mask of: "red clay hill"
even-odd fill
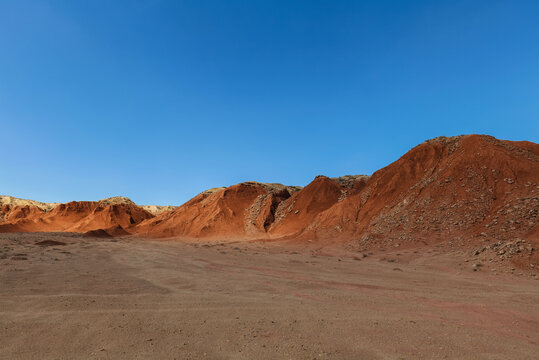
[[[352,242],[362,247],[377,246],[402,246],[443,241],[451,243],[474,244],[485,238],[507,242],[524,239],[533,244],[538,244],[539,180],[539,145],[531,142],[502,141],[489,136],[468,135],[448,138],[442,137],[427,141],[415,147],[395,162],[369,176],[346,176],[338,178],[319,176],[304,188],[253,182],[247,182],[224,188],[211,189],[198,195],[178,208],[163,208],[160,213],[151,213],[124,198],[107,199],[97,202],[78,202],[56,205],[48,209],[35,205],[3,204],[0,214],[0,231],[71,231],[82,232],[102,230],[112,235],[128,233],[151,237],[238,239],[295,239],[299,241]]]
[[[111,198],[94,202],[86,201],[75,201],[64,204],[55,204],[48,209],[42,206],[33,204],[3,204],[0,209],[0,232],[84,232],[101,229],[105,231],[109,230],[110,235],[122,235],[129,234],[125,230],[146,219],[153,217],[153,215],[125,198]],[[118,199],[125,199],[123,202]]]
[[[447,138],[443,137],[430,140],[415,147],[397,161],[370,176],[349,176],[338,178],[316,177],[312,183],[302,189],[286,187],[282,185],[249,182],[200,194],[174,211],[165,213],[137,225],[133,231],[150,237],[281,238],[339,241],[353,240],[359,243],[393,245],[446,240],[462,242],[481,237],[505,240],[517,238],[537,238],[537,220],[539,205],[539,145],[529,142],[502,141],[488,136],[471,135]]]
[[[501,141],[488,136],[471,135],[430,140],[414,148],[397,161],[374,173],[362,189],[320,214],[301,235],[322,238],[354,238],[366,244],[376,242],[396,245],[421,241],[446,240],[462,242],[479,237],[507,240],[518,238],[537,238],[539,199],[539,145],[529,142]]]
[[[139,234],[154,237],[186,237],[193,238],[204,237],[246,239],[265,238],[268,227],[273,223],[276,210],[279,204],[294,193],[299,191],[299,187],[289,187],[279,184],[265,184],[254,182],[246,182],[225,188],[217,188],[203,192],[173,211],[159,215],[136,226],[135,231]]]

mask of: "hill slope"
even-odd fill
[[[75,201],[64,204],[59,204],[50,211],[46,211],[36,206],[31,205],[19,206],[4,205],[0,210],[0,232],[56,232],[60,231],[73,232],[84,232],[92,230],[112,228],[118,226],[127,229],[144,220],[154,216],[141,208],[133,204],[122,203],[116,204],[109,204],[102,202]]]
[[[397,161],[373,174],[363,189],[319,215],[311,225],[309,236],[355,239],[371,243],[377,239],[382,242],[396,243],[410,241],[456,238],[465,241],[468,237],[486,236],[497,239],[508,239],[527,236],[536,232],[539,203],[539,145],[528,142],[501,141],[488,136],[471,135],[458,137],[433,139],[414,148]]]
[[[0,209],[0,231],[73,231],[84,232],[103,229],[120,234],[123,230],[149,237],[168,237],[237,239],[293,239],[298,241],[313,240],[332,242],[350,242],[362,246],[396,246],[443,241],[454,243],[472,244],[484,238],[508,241],[523,238],[538,243],[539,181],[539,145],[534,143],[505,141],[482,135],[469,135],[448,138],[442,137],[427,141],[415,147],[393,163],[369,176],[344,176],[339,178],[317,177],[305,188],[250,182],[205,191],[179,207],[151,208],[153,215],[127,198],[115,197],[93,202],[76,202],[54,205],[4,197],[0,198],[3,203]]]
[[[258,238],[265,237],[267,227],[272,223],[275,209],[281,201],[290,197],[298,189],[294,187],[289,187],[279,184],[265,184],[254,182],[247,182],[224,188],[219,188],[203,192],[173,211],[161,214],[152,219],[140,223],[135,230],[138,234],[154,237],[169,237],[176,236],[185,237]]]

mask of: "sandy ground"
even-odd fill
[[[96,239],[62,234],[0,234],[0,359],[149,359],[492,359],[537,359],[539,352],[539,282],[534,277],[499,274],[483,269],[475,272],[455,254],[440,254],[435,250],[403,251],[399,253],[346,256],[326,249],[288,247],[282,244],[240,243],[195,245],[176,242],[132,239]],[[44,240],[55,240],[66,244],[35,244]]]

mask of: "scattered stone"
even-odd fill
[[[474,263],[472,266],[473,271],[478,271],[479,269],[482,265],[481,263]]]

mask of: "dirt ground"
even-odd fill
[[[9,359],[371,359],[537,359],[539,352],[539,281],[534,276],[500,273],[485,267],[475,272],[459,252],[445,253],[435,249],[407,250],[391,253],[352,254],[336,249],[293,246],[277,243],[228,243],[196,244],[127,238],[111,239],[86,238],[73,234],[0,234],[0,359]]]

